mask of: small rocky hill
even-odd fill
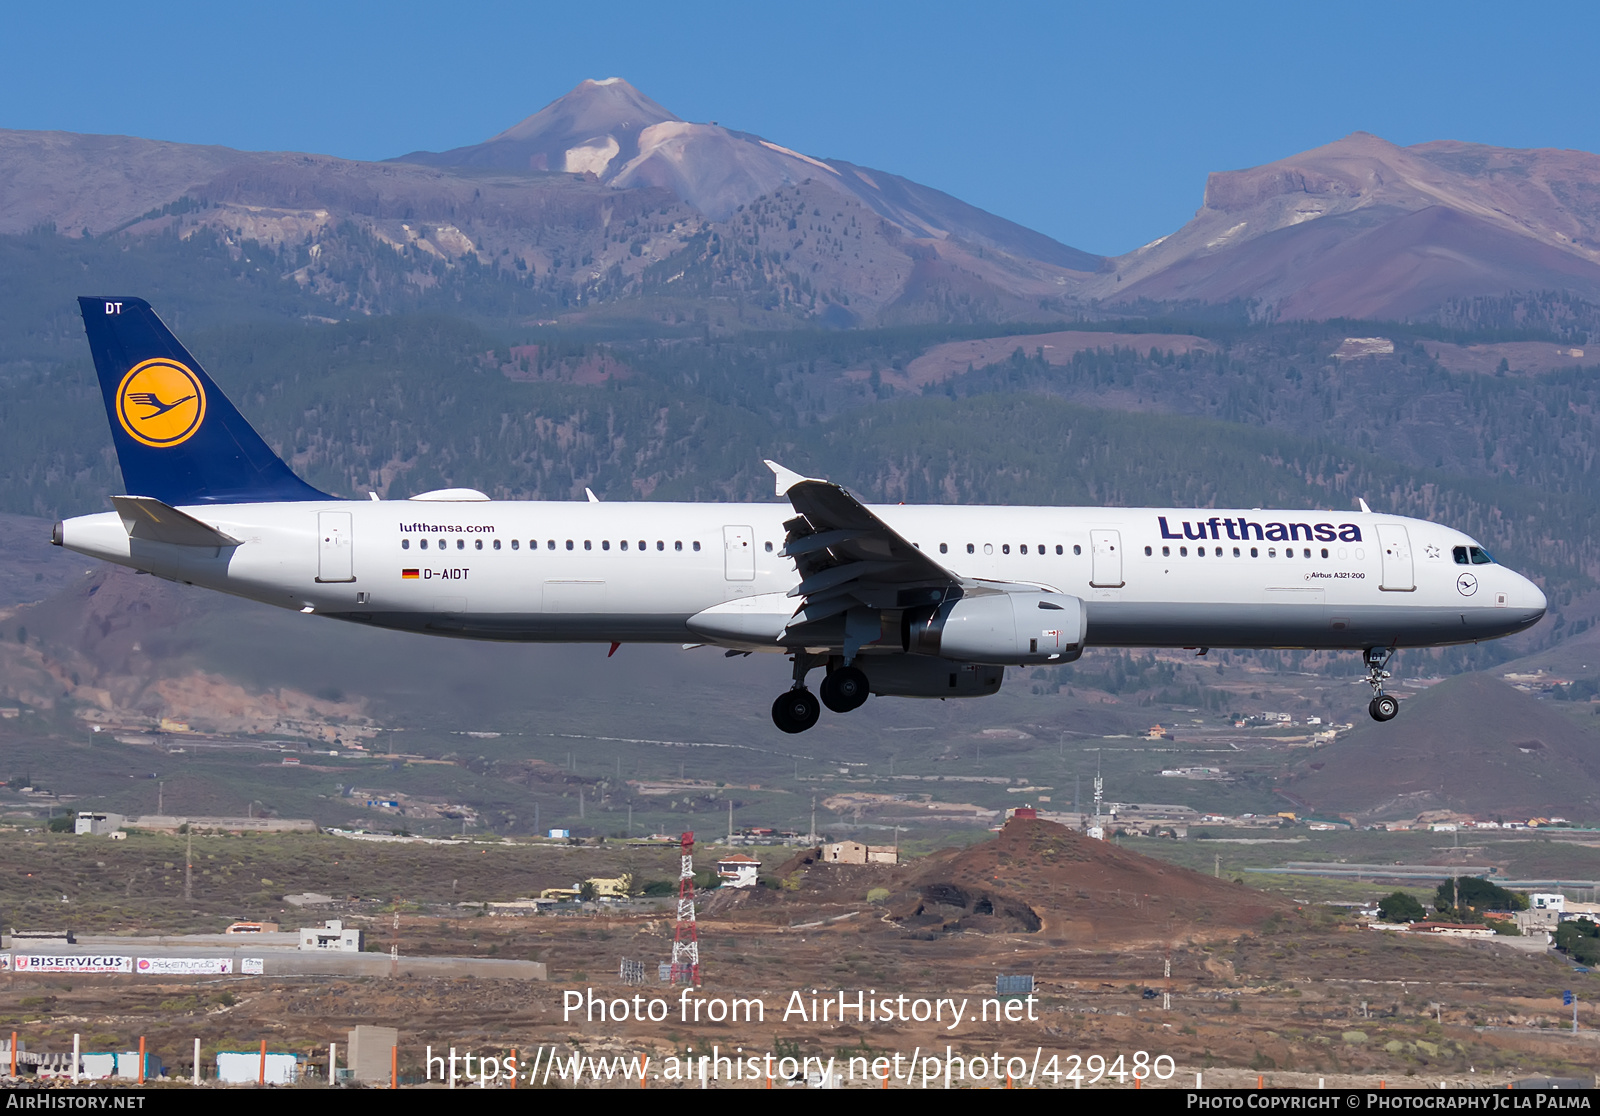
[[[1183,940],[1257,929],[1269,918],[1288,909],[1282,902],[1259,892],[1120,848],[1111,842],[1092,839],[1053,822],[1012,818],[995,839],[963,850],[947,850],[917,861],[890,901],[889,918],[918,936],[933,937],[950,932],[1035,933],[1072,943]]]

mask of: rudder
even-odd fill
[[[267,445],[142,298],[79,297],[79,302],[127,493],[152,497],[170,505],[323,500],[334,499],[301,480]]]

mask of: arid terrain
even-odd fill
[[[475,904],[409,903],[394,930],[392,906],[352,898],[314,911],[284,908],[285,924],[338,914],[368,929],[370,949],[536,958],[549,966],[549,983],[489,980],[11,975],[0,989],[0,1025],[17,1030],[32,1050],[68,1049],[76,1032],[89,1049],[129,1049],[142,1037],[173,1071],[186,1073],[195,1036],[209,1061],[216,1050],[297,1051],[315,1065],[358,1024],[392,1025],[400,1030],[399,1072],[406,1084],[427,1079],[426,1050],[560,1060],[550,1085],[559,1085],[568,1058],[650,1057],[652,1067],[713,1050],[835,1060],[843,1078],[853,1058],[902,1057],[888,1087],[901,1087],[912,1055],[982,1059],[1057,1066],[1057,1080],[1093,1055],[1160,1064],[1171,1085],[1278,1084],[1498,1084],[1525,1075],[1583,1072],[1595,1048],[1587,1006],[1573,1036],[1559,995],[1583,978],[1554,956],[1503,945],[1371,932],[1333,908],[1301,906],[1038,822],[1014,821],[992,841],[895,866],[830,865],[804,853],[775,868],[753,891],[701,893],[698,925],[703,984],[691,994],[655,983],[655,966],[671,954],[671,902],[562,915],[496,916]],[[502,872],[538,857],[591,857],[611,870],[629,862],[642,874],[661,871],[672,850],[524,849],[503,852]],[[390,845],[370,856],[408,858],[431,873],[482,871],[498,850]],[[858,990],[890,1011],[912,1012],[918,1000],[966,1002],[962,1020],[890,1021],[837,1016],[838,996],[853,1004]],[[1012,1022],[997,1021],[996,975],[1032,974],[1035,1000],[1013,1000]],[[735,999],[761,1002],[759,1018],[712,1021]],[[644,987],[626,988],[616,975],[623,959],[645,962]],[[634,995],[662,1000],[660,1022],[631,1018]],[[614,1013],[623,999],[631,1017],[620,1023],[586,1007],[591,990]],[[273,839],[235,839],[236,844],[270,857]],[[764,1075],[710,1086],[767,1087]],[[675,1084],[652,1069],[648,1086]],[[241,905],[241,913],[266,914],[260,902]],[[15,853],[22,837],[0,838]]]

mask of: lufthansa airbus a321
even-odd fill
[[[1399,709],[1384,685],[1395,649],[1476,642],[1527,630],[1545,614],[1547,598],[1533,582],[1496,562],[1478,541],[1444,525],[1372,512],[1054,507],[864,505],[836,483],[800,476],[770,461],[782,503],[500,502],[467,488],[433,491],[399,501],[338,499],[303,482],[263,441],[143,300],[94,296],[79,301],[127,493],[110,497],[115,510],[60,521],[52,541],[74,551],[170,579],[300,611],[380,627],[462,638],[509,641],[709,644],[739,652],[780,652],[793,662],[793,684],[771,706],[776,727],[795,734],[816,725],[822,705],[844,714],[876,696],[943,698],[994,694],[1008,666],[1070,663],[1088,647],[1293,648],[1360,651],[1368,668],[1372,718],[1387,722]],[[805,681],[821,666],[820,703]]]

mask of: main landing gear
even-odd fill
[[[845,666],[841,656],[828,657],[800,651],[793,656],[794,685],[774,701],[771,712],[774,723],[782,732],[797,734],[812,728],[818,721],[822,704],[837,713],[850,712],[864,704],[870,693],[868,680],[864,672],[853,666]],[[805,687],[805,677],[809,670],[826,662],[829,667],[819,688],[821,701]]]
[[[1374,695],[1369,705],[1369,714],[1375,721],[1386,722],[1393,719],[1399,712],[1399,699],[1384,692],[1383,683],[1392,676],[1387,667],[1395,649],[1374,647],[1366,649],[1365,658],[1368,674],[1368,683],[1372,687]]]

